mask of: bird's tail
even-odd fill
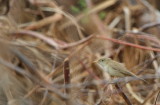
[[[135,75],[133,76],[143,81],[148,84],[149,84],[147,81]]]

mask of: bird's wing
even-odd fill
[[[128,71],[124,64],[120,63],[113,61],[115,62],[113,62],[109,64],[113,69],[118,71],[127,76],[132,76],[136,75]]]
[[[145,80],[141,78],[140,78],[133,73],[128,71],[124,64],[116,62],[112,62],[114,63],[110,63],[111,67],[115,70],[119,71],[120,72],[126,76],[132,76],[144,81],[144,82],[148,84],[149,83]],[[114,64],[119,63],[116,65]]]

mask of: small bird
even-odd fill
[[[101,58],[98,60],[94,62],[104,71],[107,72],[110,76],[119,77],[132,76],[141,80],[145,81],[147,84],[147,81],[141,78],[140,78],[131,72],[127,70],[127,69],[124,64],[120,63],[109,58],[103,58],[105,57]]]

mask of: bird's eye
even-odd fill
[[[100,60],[103,62],[104,60],[105,59]]]

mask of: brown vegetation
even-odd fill
[[[0,65],[0,105],[154,105],[159,105],[159,83],[160,69],[159,65],[160,39],[160,32],[159,28],[160,22],[160,16],[158,0],[77,0],[55,0],[0,0]],[[117,61],[124,63],[129,70],[147,81],[149,84],[131,77],[121,78],[112,78],[107,74],[99,70],[92,62],[103,56],[109,57]]]

